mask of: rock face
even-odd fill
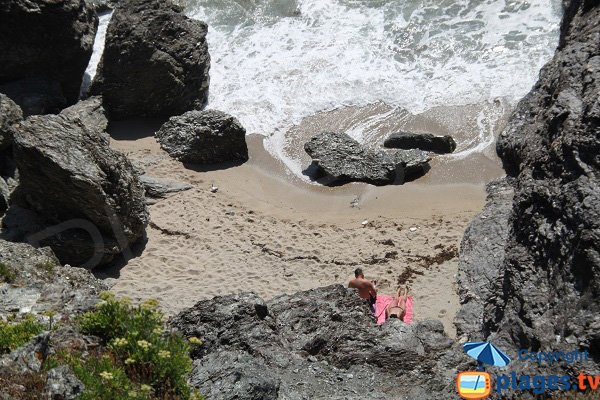
[[[0,152],[7,148],[12,144],[13,130],[13,126],[24,118],[21,109],[9,98],[5,95],[0,93]]]
[[[418,151],[405,152],[401,151],[388,153],[381,151],[375,151],[368,149],[346,134],[329,132],[325,132],[314,137],[304,145],[304,149],[311,157],[321,172],[334,178],[336,182],[343,183],[353,181],[365,182],[377,185],[391,184],[398,178],[403,178],[406,174],[405,168],[408,164],[411,173],[425,165],[430,160],[427,155]]]
[[[443,332],[442,324],[438,321],[428,321],[407,325],[394,319],[378,327],[369,315],[367,304],[352,290],[336,285],[279,297],[267,302],[252,294],[232,295],[199,302],[170,321],[170,325],[189,337],[200,337],[204,343],[193,351],[194,367],[190,380],[206,397],[214,399],[353,398],[386,399],[393,393],[396,398],[418,398],[443,399],[450,398],[455,391],[453,377],[456,367],[467,366],[463,353],[452,347],[452,342]]]
[[[47,311],[52,310],[57,314],[55,320],[60,320],[63,316],[70,317],[75,314],[91,308],[98,300],[98,294],[102,291],[107,289],[103,283],[97,280],[87,270],[62,266],[50,248],[35,248],[28,244],[8,242],[0,239],[0,263],[6,265],[15,275],[12,285],[0,279],[0,317],[4,318],[12,313],[31,313],[40,315]]]
[[[84,0],[33,1],[25,0],[11,0],[0,3],[0,84],[28,78],[42,78],[58,83],[67,102],[71,104],[77,101],[84,72],[91,56],[98,20],[93,8]]]
[[[8,228],[6,234],[14,240],[26,240],[51,247],[63,263],[91,268],[109,261],[143,236],[148,220],[148,215],[143,196],[143,188],[129,161],[125,156],[109,147],[109,137],[104,131],[106,123],[99,98],[93,98],[65,110],[58,115],[32,116],[17,126],[14,141],[14,152],[20,174],[20,184],[12,196],[13,204],[18,207],[12,207],[4,221]],[[34,230],[20,227],[23,220],[35,221]],[[20,208],[30,211],[26,219]]]
[[[207,103],[210,60],[206,40],[207,24],[190,19],[182,13],[182,9],[169,1],[159,0],[120,0],[107,29],[105,48],[96,78],[92,85],[91,94],[103,94],[104,104],[111,118],[120,119],[135,116],[173,116],[195,109],[200,109]]]
[[[248,151],[245,136],[246,132],[237,119],[225,113],[215,110],[206,110],[204,111],[191,111],[179,116],[170,118],[156,133],[156,137],[163,149],[172,157],[180,161],[188,163],[207,164],[244,161],[248,160]]]
[[[16,176],[13,156],[12,151],[12,145],[14,134],[14,125],[21,121],[23,118],[22,110],[8,97],[0,93],[0,216],[2,216],[8,208],[10,203],[10,195],[14,186],[6,181],[14,182]]]
[[[504,253],[502,264],[488,263],[490,271],[483,274],[492,278],[493,287],[485,290],[480,283],[469,285],[484,299],[490,293],[498,293],[485,306],[482,323],[484,336],[504,348],[561,351],[588,350],[595,363],[600,359],[600,161],[600,43],[600,5],[597,1],[571,0],[565,2],[565,14],[561,30],[560,45],[554,57],[541,71],[539,80],[532,90],[519,104],[497,144],[497,149],[514,188],[514,199],[508,221],[507,239],[503,251],[500,244],[488,245],[488,258]],[[498,222],[505,217],[500,216],[487,220],[488,228],[476,228],[483,233],[498,231]],[[478,259],[484,259],[486,255],[470,252]],[[522,363],[515,363],[514,368],[521,368]],[[597,363],[591,370],[599,371]],[[485,240],[481,237],[467,240]]]
[[[410,149],[417,149],[434,152],[439,154],[452,153],[456,148],[456,144],[453,138],[449,135],[443,136],[437,136],[430,134],[419,134],[407,132],[401,132],[399,133],[393,134],[384,141],[384,146],[389,148]]]
[[[188,190],[194,188],[190,184],[167,179],[158,178],[146,175],[141,175],[140,180],[144,187],[146,197],[157,199],[166,197],[170,194]]]
[[[497,294],[496,287],[501,286],[505,247],[509,229],[509,218],[511,211],[513,196],[513,189],[504,178],[490,183],[487,187],[488,196],[486,205],[482,212],[470,223],[466,230],[460,247],[458,281],[459,293],[462,306],[454,322],[456,326],[458,336],[464,336],[470,341],[481,341],[490,332],[484,325],[484,316],[492,312],[489,308]]]

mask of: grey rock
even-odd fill
[[[162,148],[172,157],[183,162],[202,164],[208,164],[245,161],[248,159],[248,150],[245,138],[246,131],[236,118],[220,111],[214,110],[206,110],[204,111],[189,111],[180,116],[172,117],[156,132],[156,136]]]
[[[449,135],[441,136],[437,136],[430,134],[421,134],[406,132],[401,132],[390,135],[384,142],[384,146],[389,148],[410,149],[418,149],[432,152],[440,154],[451,153],[456,149],[456,144],[453,138]]]
[[[49,334],[46,332],[34,337],[30,342],[6,355],[0,357],[0,373],[10,371],[19,373],[32,372],[40,372],[42,366],[42,362],[45,358],[48,351],[49,341]]]
[[[0,84],[27,78],[42,78],[57,81],[69,105],[77,101],[84,72],[91,56],[98,20],[93,7],[83,0],[45,1],[11,0],[0,3]]]
[[[125,156],[109,147],[109,136],[103,131],[106,121],[95,97],[63,111],[60,115],[32,116],[17,126],[14,141],[14,151],[20,175],[20,184],[11,197],[12,205],[35,212],[43,222],[45,230],[27,232],[26,237],[15,237],[5,217],[4,223],[7,228],[4,233],[14,240],[26,240],[32,243],[50,246],[63,263],[91,268],[108,262],[135,242],[143,237],[148,220],[148,213],[144,202],[143,188],[129,161]]]
[[[13,126],[24,118],[20,107],[4,94],[0,93],[0,153],[12,144],[13,130]]]
[[[104,104],[111,118],[120,119],[135,116],[173,116],[195,109],[200,109],[206,104],[208,95],[210,58],[206,41],[207,26],[204,22],[192,20],[184,15],[180,7],[167,0],[123,0],[118,3],[107,29],[105,48],[96,78],[92,84],[91,94],[103,94]]]
[[[513,190],[505,178],[491,182],[487,187],[487,203],[481,213],[472,220],[466,230],[460,246],[458,273],[457,278],[461,307],[454,322],[459,336],[464,336],[470,341],[480,341],[484,339],[486,330],[483,324],[484,313],[491,310],[485,310],[486,305],[491,303],[496,293],[495,288],[501,285],[506,242],[508,237],[509,225],[508,221],[512,210]]]
[[[402,166],[395,164],[391,158],[386,158],[385,153],[369,150],[346,134],[330,132],[325,132],[311,138],[304,146],[305,151],[313,160],[313,164],[318,167],[319,172],[333,178],[336,182],[343,183],[353,181],[365,182],[377,185],[383,185],[393,183],[397,174],[396,170],[398,167],[403,175]]]
[[[10,190],[5,180],[0,176],[0,216],[2,216],[8,208],[9,206]]]
[[[364,301],[353,291],[338,285],[326,287],[277,297],[267,302],[251,293],[218,297],[200,302],[171,319],[168,324],[188,337],[195,336],[204,342],[192,352],[194,367],[189,381],[204,394],[213,399],[358,398],[386,399],[392,391],[397,397],[442,399],[451,397],[455,390],[451,374],[456,366],[467,365],[462,353],[445,334],[439,321],[426,321],[407,325],[400,321],[389,321],[381,327],[375,324]]]
[[[164,179],[153,177],[147,175],[143,175],[139,177],[141,182],[144,186],[145,190],[145,196],[152,198],[163,198],[170,194],[188,190],[194,187],[187,183],[180,182],[168,179]]]
[[[501,297],[494,305],[495,314],[488,314],[486,322],[491,328],[497,341],[516,343],[525,348],[551,348],[555,350],[572,350],[574,345],[568,342],[567,337],[580,348],[588,349],[596,360],[600,355],[600,281],[600,138],[600,102],[598,94],[600,90],[600,3],[591,1],[573,0],[566,3],[565,16],[561,30],[561,44],[554,57],[541,71],[539,80],[529,94],[520,102],[507,127],[499,139],[497,149],[507,173],[514,178],[515,195],[505,258],[505,271]]]
[[[8,242],[0,239],[0,262],[6,265],[16,273],[14,284],[0,283],[0,317],[4,318],[13,313],[25,313],[42,314],[46,311],[52,310],[57,313],[56,320],[60,320],[64,316],[69,318],[73,315],[89,309],[97,302],[99,293],[107,288],[103,283],[94,278],[90,272],[83,269],[62,266],[50,248],[35,248],[29,244]]]
[[[394,165],[398,165],[402,166],[402,170],[396,169],[397,174],[403,172],[403,176],[397,176],[396,179],[400,178],[402,181],[407,178],[420,176],[427,172],[429,168],[429,162],[431,159],[430,153],[428,152],[416,149],[410,149],[412,150],[407,150],[385,151],[384,153],[387,159],[391,161]]]
[[[0,92],[4,93],[18,104],[22,110],[25,117],[32,115],[53,114],[58,113],[67,106],[68,102],[63,93],[63,89],[57,80],[46,78],[25,78],[17,81],[13,81],[0,85]]]
[[[468,293],[473,294],[472,310],[461,311],[459,319],[471,318],[479,313],[483,303],[483,312],[475,324],[459,323],[459,329],[466,333],[480,331],[480,336],[505,349],[512,358],[517,356],[515,349],[554,351],[588,350],[591,357],[589,363],[578,362],[576,369],[596,373],[600,370],[597,361],[600,357],[600,187],[600,104],[598,94],[600,90],[600,2],[586,0],[567,0],[565,6],[559,47],[551,61],[543,68],[533,89],[518,105],[497,143],[497,149],[514,191],[505,244],[500,243],[501,238],[490,238],[492,242],[463,252],[461,262],[461,297],[463,301]],[[493,206],[495,216],[483,211],[488,218],[478,222],[466,240],[472,243],[485,240],[485,235],[504,234],[505,205]],[[571,371],[572,367],[563,363],[543,364],[513,361],[505,371],[550,374]],[[501,257],[499,261],[484,263],[482,282],[471,281],[464,268],[474,260],[465,260],[465,256],[481,260]]]
[[[48,373],[46,386],[44,390],[44,395],[51,400],[73,400],[79,396],[84,391],[85,387],[68,366],[60,366],[50,370]]]

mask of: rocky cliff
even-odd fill
[[[497,150],[512,184],[514,195],[512,202],[499,207],[491,219],[474,221],[463,243],[461,270],[464,278],[469,275],[480,283],[462,283],[463,290],[472,292],[471,298],[463,297],[465,314],[473,306],[473,298],[484,299],[476,307],[485,309],[475,327],[465,327],[465,333],[472,334],[480,328],[480,335],[510,349],[527,348],[533,350],[568,350],[587,349],[596,361],[600,356],[600,51],[600,1],[573,0],[566,3],[559,47],[553,59],[544,67],[534,88],[519,104],[497,144]],[[475,251],[464,246],[479,241],[479,250]],[[482,263],[476,268],[469,259],[474,255]],[[486,239],[486,233],[500,233]]]

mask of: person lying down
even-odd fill
[[[408,289],[406,286],[402,288],[398,288],[396,295],[385,311],[386,313],[386,320],[391,318],[395,318],[403,321],[406,313],[406,304],[408,297]]]

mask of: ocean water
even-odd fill
[[[386,119],[398,117],[394,109],[405,110],[413,114],[422,113],[439,107],[484,104],[476,118],[481,129],[460,142],[456,158],[484,150],[494,141],[490,127],[498,113],[493,104],[497,98],[510,108],[531,89],[542,66],[551,58],[557,45],[561,14],[561,0],[187,0],[187,15],[209,23],[208,43],[212,59],[209,106],[235,115],[250,133],[265,135],[268,150],[286,162],[292,172],[298,175],[303,167],[288,144],[293,141],[288,132],[305,118],[320,112],[351,106],[357,107],[383,103],[389,106],[379,115],[371,115],[369,121],[359,121],[349,129],[355,138],[365,141],[371,136],[369,130]]]

